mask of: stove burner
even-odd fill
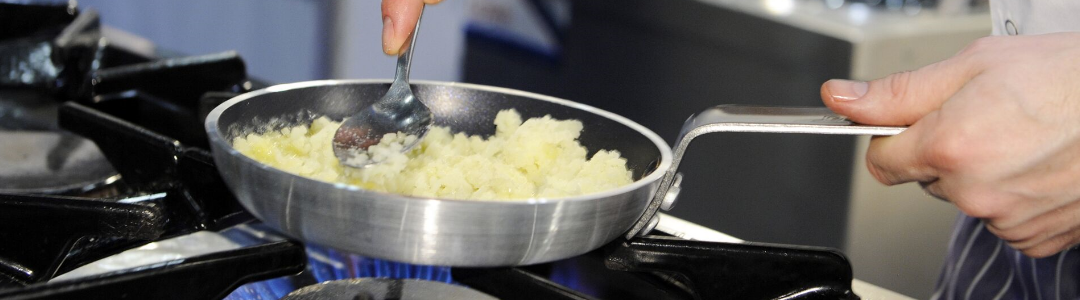
[[[472,299],[483,300],[496,298],[477,291],[462,287],[433,281],[374,278],[361,278],[332,281],[301,288],[285,296],[282,300],[331,300],[335,299],[356,300],[373,300],[396,299],[404,300],[419,299]]]
[[[230,52],[150,61],[109,45],[102,36],[98,14],[92,10],[80,12],[73,5],[17,5],[0,3],[0,59],[0,119],[0,162],[0,193],[79,194],[110,184],[118,179],[117,173],[95,145],[65,131],[57,125],[57,111],[63,101],[73,100],[115,113],[151,120],[140,125],[168,135],[190,145],[207,147],[198,109],[203,94],[209,91],[241,91],[233,88],[246,80],[245,63],[236,53]]]
[[[57,6],[13,5],[0,3],[0,58],[0,86],[7,88],[0,92],[0,140],[4,141],[0,147],[0,192],[10,193],[59,194],[77,194],[108,184],[117,179],[116,173],[95,146],[82,138],[63,131],[57,125],[58,96],[75,93],[79,84],[99,65],[104,52],[98,17],[93,11],[78,13],[74,7],[65,5]]]
[[[382,278],[432,281],[453,284],[459,284],[451,280],[451,267],[439,266],[415,265],[360,256],[316,245],[310,244],[305,248],[308,258],[306,271],[297,276],[250,283],[238,288],[224,299],[229,300],[278,299],[299,288],[323,282],[357,278]],[[260,237],[271,229],[261,226],[238,226],[222,232],[232,241],[239,241],[243,244],[261,244],[269,241]],[[232,230],[242,227],[246,230]]]
[[[97,147],[83,138],[69,133],[58,131],[9,131],[0,129],[0,154],[0,189],[0,193],[41,194],[75,194],[92,190],[111,183],[119,178],[116,172],[104,158]]]
[[[0,90],[0,141],[0,167],[0,193],[49,194],[78,194],[113,182],[118,178],[117,173],[104,157],[96,145],[83,138],[60,129],[57,123],[59,103],[43,91],[27,90]]]

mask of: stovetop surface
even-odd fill
[[[21,156],[26,165],[37,164],[38,172],[0,173],[1,178],[18,178],[19,186],[0,187],[0,273],[0,299],[84,299],[93,297],[175,299],[277,299],[305,286],[351,278],[418,279],[472,289],[498,298],[528,299],[858,299],[851,289],[851,269],[845,257],[833,249],[747,243],[716,243],[736,240],[665,215],[658,227],[665,235],[616,241],[583,255],[540,265],[498,268],[469,268],[413,265],[367,257],[293,240],[261,224],[240,205],[222,181],[209,154],[202,122],[211,108],[236,95],[266,85],[248,78],[242,56],[233,52],[163,59],[146,57],[105,42],[96,13],[71,7],[0,4],[0,133],[0,137],[48,134],[52,137],[17,143],[21,149],[0,148],[0,154]],[[82,178],[52,182],[60,173],[74,173]],[[404,283],[383,284],[364,280],[367,285],[402,287]]]

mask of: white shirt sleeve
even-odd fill
[[[1080,0],[990,0],[994,35],[1027,35],[1069,31],[1080,31]]]

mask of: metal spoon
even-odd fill
[[[371,146],[379,143],[386,134],[399,133],[415,136],[415,140],[405,143],[402,152],[413,148],[427,132],[433,120],[433,113],[412,92],[408,80],[415,40],[420,26],[419,17],[415,29],[403,46],[403,50],[398,56],[395,78],[386,94],[378,101],[354,115],[346,118],[335,134],[333,141],[333,150],[335,155],[343,165],[358,168],[365,167],[378,162],[375,157],[368,158],[367,150]]]

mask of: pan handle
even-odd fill
[[[671,208],[680,190],[681,175],[677,171],[682,158],[692,140],[704,134],[725,132],[736,133],[792,133],[842,135],[864,135],[887,136],[894,135],[904,131],[907,127],[872,126],[856,124],[824,107],[780,107],[729,105],[720,105],[705,110],[690,117],[683,126],[674,146],[674,158],[671,166],[664,175],[657,190],[643,214],[627,234],[627,238],[647,235],[654,227],[658,220],[656,216],[659,209],[667,210]]]

